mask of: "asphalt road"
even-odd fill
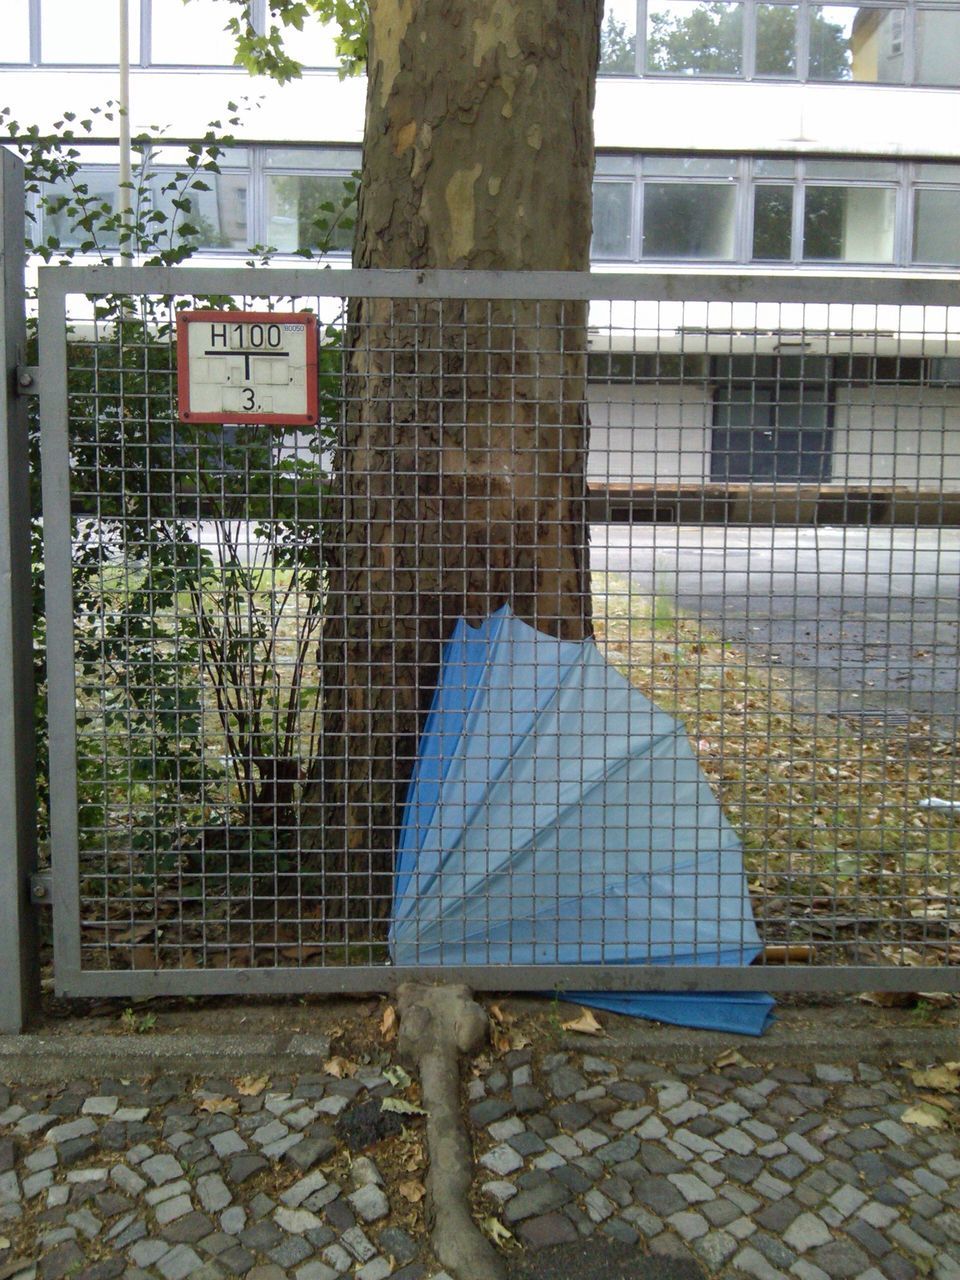
[[[592,568],[625,575],[638,593],[668,599],[745,652],[748,664],[777,665],[792,684],[798,702],[828,714],[896,718],[912,715],[935,717],[941,729],[956,731],[960,702],[960,529],[794,528],[597,525],[592,528]]]

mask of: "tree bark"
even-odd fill
[[[324,740],[315,783],[309,789],[301,827],[322,832],[318,841],[329,922],[340,901],[344,926],[359,901],[361,916],[387,914],[395,836],[423,718],[433,694],[441,644],[458,616],[479,620],[505,603],[536,628],[574,640],[591,633],[585,490],[586,304],[539,301],[477,302],[357,299],[352,303],[347,371],[348,409],[338,463],[340,506],[321,656],[324,678]],[[372,0],[367,108],[355,262],[359,267],[536,270],[584,270],[589,264],[593,159],[592,112],[603,0]]]

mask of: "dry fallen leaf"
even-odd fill
[[[353,1077],[358,1069],[358,1065],[338,1055],[335,1055],[322,1064],[325,1072],[337,1078]]]
[[[241,1096],[250,1097],[258,1096],[267,1087],[270,1082],[268,1075],[258,1076],[248,1075],[240,1078],[236,1082],[237,1091]]]
[[[506,1246],[515,1242],[513,1235],[496,1217],[490,1216],[481,1220],[481,1226],[496,1245]]]
[[[940,1109],[927,1103],[921,1103],[920,1105],[910,1108],[902,1114],[901,1121],[906,1124],[921,1128],[939,1129],[945,1127],[946,1117]]]
[[[198,1110],[209,1112],[215,1114],[234,1114],[238,1111],[239,1105],[236,1099],[219,1097],[203,1099],[198,1105]]]
[[[391,1084],[405,1088],[409,1087],[412,1083],[412,1079],[403,1067],[397,1064],[394,1064],[384,1070],[383,1075]]]
[[[503,1026],[508,1026],[516,1020],[514,1015],[502,1009],[499,1004],[493,1003],[490,1007],[490,1015],[493,1020]]]
[[[393,1097],[385,1097],[381,1103],[381,1110],[385,1112],[392,1112],[403,1115],[423,1115],[427,1114],[423,1108],[416,1104],[401,1098]]]
[[[397,1031],[397,1014],[394,1005],[387,1005],[384,1011],[380,1024],[380,1031],[385,1043],[389,1043],[396,1039]]]
[[[960,1074],[946,1066],[940,1066],[912,1073],[912,1082],[917,1086],[950,1093],[960,1091]]]
[[[406,1200],[412,1204],[418,1204],[426,1195],[424,1184],[414,1178],[400,1182],[398,1185],[398,1191]]]
[[[561,1024],[563,1030],[584,1034],[601,1036],[605,1035],[604,1029],[595,1016],[589,1009],[581,1008],[581,1017]]]
[[[718,1069],[722,1069],[730,1066],[749,1065],[743,1055],[733,1048],[721,1054],[714,1062],[714,1067]]]

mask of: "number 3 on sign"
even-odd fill
[[[318,414],[317,359],[317,320],[309,313],[260,313],[229,311],[189,311],[177,315],[177,350],[179,418],[187,423],[266,423],[292,427],[316,424]]]

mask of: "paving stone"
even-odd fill
[[[515,1223],[531,1217],[547,1214],[569,1202],[573,1198],[570,1190],[554,1179],[550,1179],[539,1186],[521,1191],[506,1203],[503,1215],[506,1223]]]
[[[283,1203],[291,1208],[297,1208],[313,1194],[327,1186],[327,1179],[324,1173],[317,1170],[294,1183],[281,1194],[280,1198]]]
[[[811,1261],[825,1271],[834,1280],[849,1280],[860,1275],[870,1264],[870,1260],[860,1247],[848,1240],[835,1240],[814,1250],[810,1255]]]
[[[319,1260],[314,1260],[297,1269],[296,1274],[296,1280],[335,1280],[342,1274],[342,1270],[338,1270]],[[348,1267],[350,1263],[349,1256],[347,1262]]]
[[[337,1144],[332,1136],[323,1135],[306,1137],[291,1147],[284,1153],[284,1159],[292,1163],[305,1174],[317,1164],[331,1156],[337,1149]]]
[[[680,1193],[688,1204],[697,1203],[716,1199],[716,1192],[699,1177],[693,1174],[682,1173],[668,1174],[668,1180]]]
[[[158,1224],[163,1225],[172,1222],[190,1212],[193,1207],[191,1197],[185,1194],[168,1199],[156,1207],[155,1216]]]
[[[524,1162],[521,1156],[503,1142],[480,1157],[479,1163],[496,1175],[502,1177],[514,1172],[522,1167]]]
[[[557,1213],[551,1213],[528,1219],[521,1223],[517,1233],[524,1246],[533,1251],[560,1244],[572,1243],[578,1239],[578,1233],[572,1222],[564,1215]]]
[[[179,1161],[173,1155],[162,1153],[144,1160],[139,1169],[156,1187],[173,1180],[182,1178],[184,1171]]]
[[[688,1203],[675,1186],[664,1177],[650,1177],[636,1186],[637,1199],[662,1217],[667,1217],[671,1214],[683,1210]]]
[[[566,1063],[547,1073],[547,1082],[550,1090],[554,1097],[563,1101],[587,1086],[587,1081],[580,1073]]]
[[[478,1127],[484,1127],[499,1120],[511,1111],[511,1105],[502,1099],[494,1098],[488,1098],[471,1106],[469,1116],[471,1123]]]
[[[182,1244],[176,1246],[164,1255],[154,1264],[165,1280],[183,1280],[202,1266],[201,1259],[189,1245]]]
[[[322,1258],[338,1274],[350,1270],[353,1265],[353,1258],[341,1244],[333,1244],[323,1250]]]
[[[377,1254],[377,1251],[363,1231],[357,1225],[344,1231],[341,1237],[341,1244],[361,1263],[368,1261]]]
[[[240,1186],[261,1170],[268,1167],[268,1162],[263,1156],[251,1153],[233,1156],[229,1161],[227,1169],[227,1177],[233,1185]]]
[[[213,1149],[220,1158],[225,1158],[232,1155],[249,1150],[248,1145],[236,1130],[232,1128],[213,1134],[209,1140]]]
[[[217,1254],[217,1262],[221,1269],[226,1271],[228,1275],[245,1275],[256,1263],[256,1257],[238,1243],[233,1244]]]
[[[280,1267],[286,1271],[296,1266],[304,1261],[314,1253],[314,1246],[307,1239],[285,1235],[278,1244],[267,1250],[268,1256]]]
[[[161,1234],[163,1238],[172,1244],[181,1243],[194,1244],[209,1237],[214,1232],[214,1224],[208,1216],[196,1209],[162,1227]]]
[[[190,1193],[190,1183],[186,1178],[181,1178],[176,1181],[168,1183],[163,1186],[152,1188],[146,1192],[143,1198],[146,1204],[153,1207],[179,1195]]]
[[[367,1223],[372,1223],[384,1217],[389,1213],[390,1207],[387,1197],[381,1187],[374,1184],[369,1184],[361,1187],[347,1197],[349,1204],[360,1219]]]
[[[831,1233],[820,1218],[810,1213],[801,1213],[785,1230],[783,1236],[785,1243],[797,1253],[805,1253],[811,1249],[827,1243],[832,1239]]]

